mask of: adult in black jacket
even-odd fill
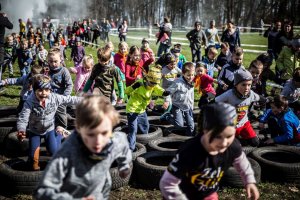
[[[201,23],[196,21],[194,25],[194,29],[187,33],[186,37],[187,37],[190,43],[190,46],[192,54],[192,62],[197,62],[201,61],[201,49],[202,45],[206,46],[208,42],[207,43],[207,38],[205,33],[201,28]],[[198,57],[197,58],[197,59],[194,58]]]
[[[2,66],[4,63],[4,40],[5,32],[5,28],[11,29],[13,28],[13,24],[7,18],[5,13],[0,13],[0,82],[2,79]],[[1,10],[1,3],[0,5],[0,12]]]

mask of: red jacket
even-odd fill
[[[135,65],[130,62],[126,62],[125,79],[126,77],[126,86],[129,86],[133,84],[137,78],[137,77],[139,74],[142,78],[142,73],[143,71],[147,72],[144,67],[147,66],[149,66],[154,60],[151,58],[145,62],[144,63],[141,59],[137,65]]]

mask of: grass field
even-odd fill
[[[22,86],[5,86],[6,90],[0,94],[0,105],[17,105],[19,100],[19,92]],[[267,39],[257,34],[242,34],[241,37],[242,44],[246,44],[265,45],[267,44]],[[245,67],[249,66],[250,62],[257,57],[258,53],[245,53],[244,58],[244,65]],[[129,37],[133,36],[139,38],[148,37],[148,32],[144,31],[130,31],[128,34]],[[191,54],[190,49],[187,45],[183,45],[182,54],[186,56],[187,60],[191,60]],[[93,54],[95,62],[97,61],[96,56],[96,47],[92,48],[88,45],[85,49],[87,54]],[[127,42],[130,46],[134,45],[141,46],[141,39],[132,39],[128,38]],[[66,51],[68,60],[64,62],[66,62],[67,67],[73,66],[73,63],[70,58],[70,51],[69,47]],[[115,36],[110,36],[110,38],[113,43],[115,47],[115,51],[117,51],[118,44],[119,42],[119,38]],[[173,37],[176,38],[185,38],[186,33],[180,32],[174,32]],[[19,70],[16,63],[14,66],[14,74],[16,78],[20,76]],[[154,52],[157,52],[158,47],[153,40],[152,42],[151,40],[150,45]],[[1,79],[8,78],[8,71],[6,70]],[[257,47],[247,47],[247,49],[266,50],[261,48]],[[104,41],[100,41],[100,45],[101,47],[105,45]],[[187,39],[186,41],[181,41],[187,43]]]
[[[258,185],[258,187],[261,193],[261,199],[270,200],[268,199],[281,200],[300,199],[300,185],[288,184],[262,183]],[[114,200],[121,199],[129,199],[133,200],[148,199],[162,199],[159,191],[146,190],[129,187],[125,187],[115,191],[112,191],[110,199]],[[17,105],[19,98],[19,93],[21,86],[7,86],[5,91],[0,94],[0,105]],[[225,188],[219,192],[220,200],[247,199],[244,189],[237,189]],[[267,45],[267,40],[263,37],[258,35],[258,34],[242,34],[241,37],[242,44]],[[245,53],[244,58],[244,66],[249,66],[250,62],[257,57],[258,54],[254,53]],[[127,36],[133,36],[141,38],[148,37],[148,32],[144,31],[130,31]],[[191,60],[191,55],[190,50],[188,46],[184,45],[182,53],[185,55],[188,60]],[[92,54],[95,59],[93,60],[97,61],[96,56],[96,49],[89,46],[85,48],[87,54]],[[140,46],[141,40],[137,39],[128,39],[129,46],[134,45]],[[118,37],[112,35],[110,38],[115,46],[115,51],[117,51],[117,45],[119,41]],[[69,60],[66,61],[67,67],[74,66],[70,59],[70,49],[67,49],[66,53]],[[12,198],[17,199],[32,199],[32,197],[27,195],[16,195]],[[172,37],[184,38],[186,33],[179,32],[181,33],[174,33]],[[150,45],[152,49],[156,52],[158,47],[153,40]],[[18,77],[20,75],[17,65],[14,66],[15,72],[15,77]],[[247,49],[265,50],[267,49],[261,48],[247,47]],[[6,71],[3,76],[3,78],[9,77]],[[105,43],[101,41],[100,44],[102,47]]]

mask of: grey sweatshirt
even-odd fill
[[[181,110],[184,111],[186,111],[190,109],[193,109],[194,105],[194,86],[188,83],[187,82],[183,77],[179,77],[181,78],[176,79],[170,87],[166,89],[166,90],[170,92],[170,95],[166,97],[166,101],[170,102]]]
[[[45,108],[43,108],[33,92],[29,96],[25,102],[22,110],[19,116],[17,123],[17,131],[26,131],[26,129],[35,134],[39,135],[43,135],[52,130],[54,130],[54,117],[57,110],[58,106],[63,104],[68,105],[73,105],[79,103],[82,99],[82,97],[68,96],[59,95],[54,93],[50,93],[50,94],[46,100],[45,104]],[[27,127],[28,124],[28,129]]]
[[[60,150],[55,155],[45,170],[41,180],[34,195],[37,200],[66,199],[81,199],[84,197],[93,196],[98,200],[108,199],[111,186],[111,177],[109,171],[111,164],[116,160],[118,164],[119,172],[130,168],[128,167],[132,161],[132,154],[129,147],[126,135],[120,132],[115,132],[111,140],[104,150],[106,153],[105,159],[98,161],[93,160],[89,158],[89,154],[80,137],[77,132],[73,132],[66,142],[62,146]]]
[[[71,94],[73,86],[73,84],[71,76],[69,70],[65,67],[59,67],[61,68],[57,70],[53,70],[51,67],[50,70],[49,75],[51,79],[51,85],[53,92],[59,94],[67,96]]]

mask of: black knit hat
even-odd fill
[[[217,126],[222,127],[231,126],[235,126],[237,121],[236,120],[237,115],[235,107],[234,107],[229,104],[220,102],[221,103],[214,103],[203,107],[202,114],[202,126],[203,130],[211,130],[213,129]]]

